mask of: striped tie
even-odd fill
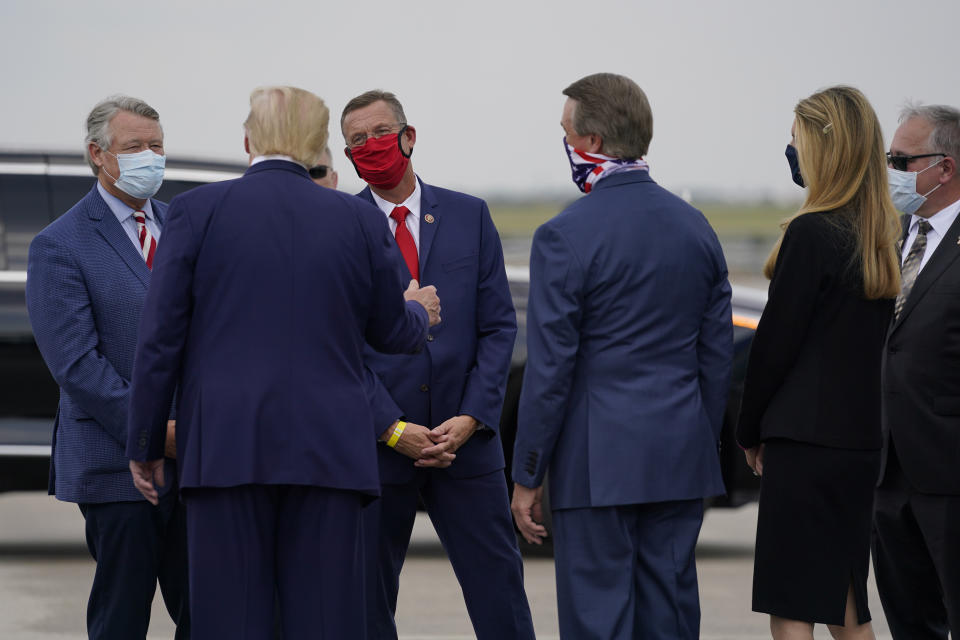
[[[899,319],[900,315],[917,277],[927,244],[927,233],[932,227],[928,221],[922,219],[918,224],[918,233],[904,262],[901,269],[902,283],[902,289],[895,302],[895,320]]]
[[[138,227],[138,236],[142,255],[148,268],[152,270],[152,265],[157,244],[156,240],[150,232],[145,223],[145,212],[137,210],[133,215]]]

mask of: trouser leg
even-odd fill
[[[456,478],[444,472],[432,473],[422,492],[427,509],[450,560],[463,592],[467,609],[478,640],[531,640],[535,637],[531,615],[524,587],[522,559],[518,547],[511,514],[505,478],[501,470],[480,476],[467,478]]]
[[[157,508],[145,501],[135,502],[91,503],[79,505],[85,519],[87,546],[97,565],[87,607],[87,623],[88,637],[95,640],[128,640],[145,637],[148,629],[152,605],[157,583],[157,568],[163,547]]]
[[[399,588],[399,578],[409,544],[418,504],[419,486],[417,481],[402,485],[382,485],[380,497],[364,509],[362,526],[364,539],[365,587],[368,601],[367,626],[369,640],[396,640],[397,632],[394,618],[396,613]]]
[[[366,600],[364,591],[361,525],[361,514],[364,498],[359,492],[304,486],[285,486],[278,504],[276,553],[278,588],[284,640],[362,640],[365,636]]]

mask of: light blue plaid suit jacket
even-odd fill
[[[49,370],[60,387],[60,400],[54,429],[49,492],[62,500],[80,503],[131,501],[144,499],[133,485],[125,452],[129,386],[142,307],[151,276],[145,262],[95,187],[85,197],[36,236],[29,249],[26,301],[36,341]],[[153,199],[152,204],[159,226],[163,224],[167,206]],[[170,465],[165,478],[175,479],[175,469]]]

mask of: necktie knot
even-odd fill
[[[404,224],[405,219],[410,212],[408,208],[404,206],[396,206],[392,211],[390,215],[398,224]]]
[[[145,224],[146,217],[144,212],[138,210],[133,213],[133,216],[138,224],[142,225]]]
[[[928,232],[932,229],[932,225],[926,220],[921,220],[918,224],[918,234],[926,236]]]

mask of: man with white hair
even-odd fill
[[[156,250],[166,218],[167,205],[153,198],[162,181],[165,162],[163,133],[156,110],[140,99],[115,95],[97,104],[87,117],[86,157],[98,181],[84,198],[35,237],[30,246],[26,298],[36,342],[61,392],[54,429],[49,491],[59,499],[78,504],[86,522],[86,542],[97,566],[86,612],[89,638],[126,640],[145,636],[158,580],[168,612],[177,625],[175,639],[189,638],[185,510],[178,497],[175,468],[174,424],[169,401],[163,409],[161,463],[170,479],[153,505],[145,501],[132,482],[125,453],[130,384],[138,327]]]
[[[891,633],[896,640],[946,640],[950,631],[955,638],[960,630],[960,391],[960,207],[960,110],[943,105],[911,106],[904,108],[888,154],[888,174],[893,202],[903,214],[902,291],[895,304],[895,316],[888,333],[883,370],[883,448],[881,472],[875,498],[873,553],[878,590]]]
[[[273,628],[275,593],[285,638],[362,638],[365,619],[360,523],[362,507],[379,494],[373,415],[366,396],[362,348],[368,341],[384,352],[409,352],[422,346],[429,326],[439,322],[439,302],[433,287],[404,286],[402,258],[377,209],[355,197],[312,185],[307,168],[316,165],[327,142],[328,109],[319,97],[295,87],[265,87],[252,92],[244,144],[250,158],[250,169],[239,179],[202,186],[174,198],[144,313],[133,376],[127,450],[136,486],[154,504],[166,479],[162,461],[164,414],[178,387],[177,448],[187,519],[193,628],[197,638],[267,638]]]

